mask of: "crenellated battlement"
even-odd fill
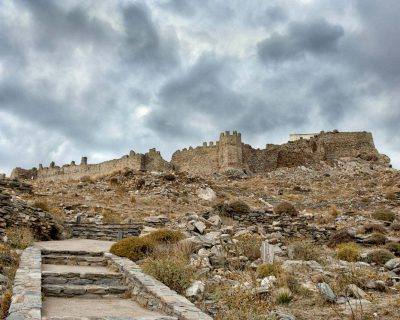
[[[372,134],[367,132],[340,132],[336,131],[305,134],[293,134],[287,143],[281,145],[267,144],[265,149],[254,148],[247,144],[243,143],[241,133],[227,131],[220,133],[218,141],[203,142],[201,146],[184,148],[175,152],[170,163],[164,160],[159,152],[154,147],[145,154],[136,153],[132,150],[121,158],[96,164],[88,164],[88,157],[82,156],[79,166],[73,161],[58,167],[53,160],[47,168],[39,163],[38,169],[34,168],[29,170],[15,168],[11,176],[26,179],[78,179],[84,176],[95,177],[108,174],[114,171],[123,169],[164,171],[172,169],[198,174],[210,174],[233,169],[256,173],[272,171],[280,167],[289,167],[317,163],[347,157],[357,157],[372,161],[390,162],[387,157],[379,154],[374,145]]]

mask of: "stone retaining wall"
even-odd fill
[[[41,318],[42,301],[41,284],[41,253],[40,249],[34,247],[30,247],[25,249],[21,256],[19,268],[17,271],[14,282],[12,299],[7,320],[40,320]]]
[[[129,287],[132,297],[140,304],[148,309],[161,311],[172,316],[177,316],[179,320],[212,320],[212,318],[200,310],[192,303],[184,297],[179,295],[174,291],[152,277],[144,273],[138,265],[128,259],[118,257],[110,253],[105,253],[105,257],[107,258],[110,265],[118,268],[120,272],[124,275],[126,283]]]
[[[267,233],[279,232],[283,233],[287,236],[292,237],[310,236],[316,240],[325,240],[329,238],[332,230],[326,227],[315,226],[313,217],[307,217],[303,216],[293,217],[282,215],[278,215],[266,212],[251,212],[245,215],[241,214],[233,214],[232,218],[246,224],[262,224]]]
[[[138,236],[143,228],[143,224],[106,224],[84,223],[69,222],[64,225],[71,229],[72,236],[78,238],[92,239],[99,240],[107,240],[114,241],[119,240],[126,237],[133,236]]]

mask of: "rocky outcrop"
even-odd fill
[[[38,208],[31,206],[16,195],[20,192],[31,192],[30,186],[12,179],[0,179],[0,235],[5,235],[5,229],[11,227],[27,227],[32,230],[33,233],[37,239],[41,240],[58,239],[61,235],[61,228],[53,218],[51,214]]]

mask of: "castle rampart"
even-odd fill
[[[265,149],[256,149],[249,145],[242,142],[241,134],[235,131],[231,133],[227,131],[220,134],[219,141],[213,142],[203,142],[201,146],[185,148],[174,153],[170,163],[163,159],[159,151],[151,148],[147,154],[138,154],[133,151],[119,159],[107,161],[97,164],[88,164],[86,157],[82,157],[80,165],[76,165],[75,162],[61,167],[52,162],[49,167],[44,167],[40,164],[38,169],[34,168],[29,170],[15,168],[11,176],[24,179],[79,179],[86,175],[93,178],[128,168],[134,170],[165,171],[172,169],[202,175],[206,175],[229,170],[243,170],[244,172],[259,173],[272,171],[278,168],[305,165],[347,157],[356,157],[371,161],[389,162],[388,157],[379,154],[374,145],[372,134],[367,132],[322,132],[318,134],[302,134],[281,145],[267,144]]]

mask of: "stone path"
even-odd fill
[[[127,292],[128,288],[123,281],[122,274],[108,266],[102,252],[109,250],[113,242],[90,240],[73,239],[62,241],[42,242],[35,244],[42,249],[42,290],[43,296],[42,320],[108,319],[139,320],[172,320],[177,318],[164,315],[157,312],[144,309],[128,297]]]

